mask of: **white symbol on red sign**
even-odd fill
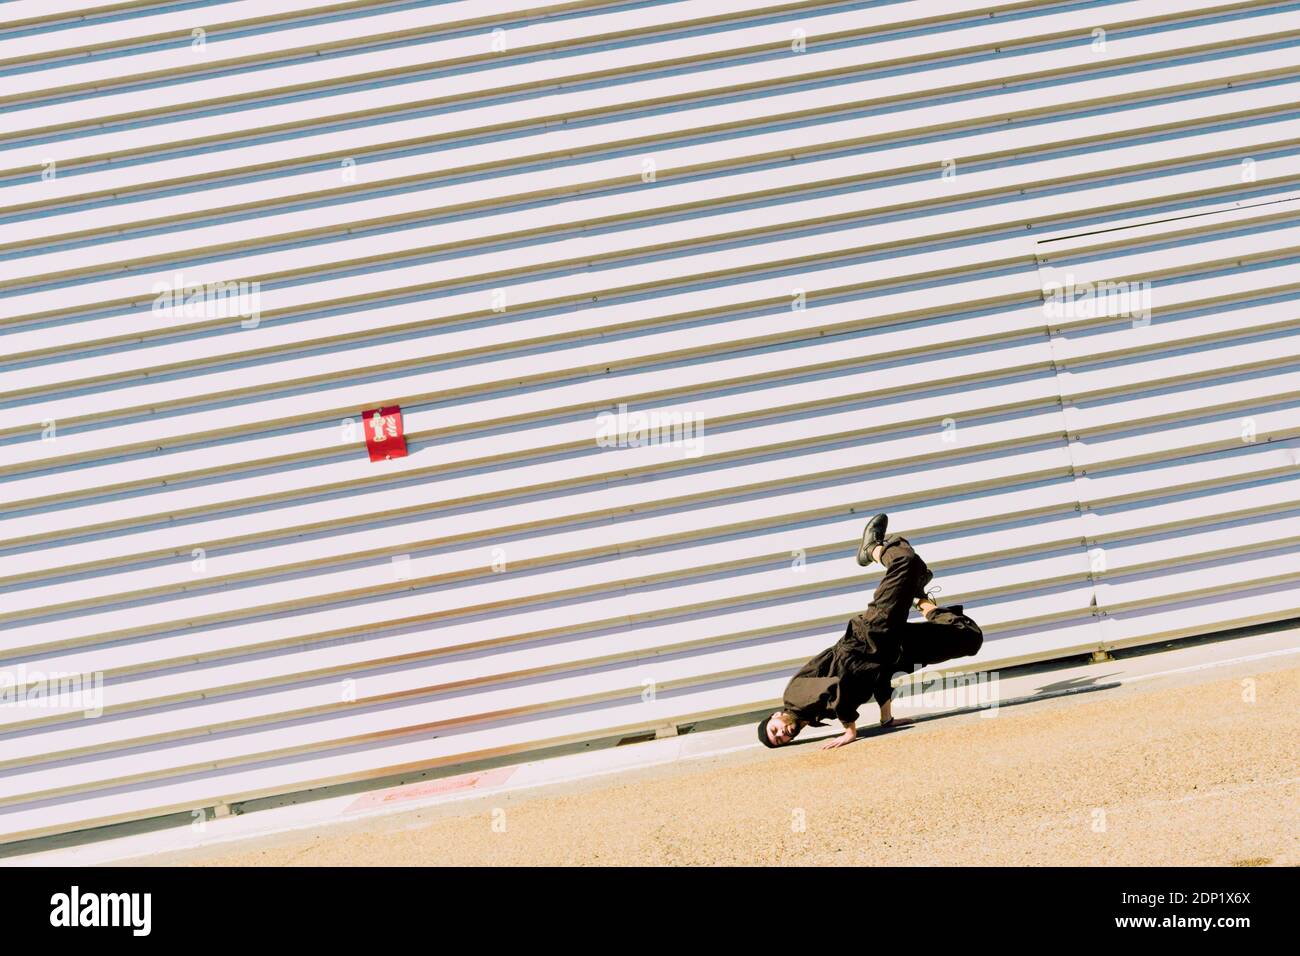
[[[370,410],[362,413],[369,457],[372,462],[392,458],[403,457],[407,455],[402,414],[399,405]]]

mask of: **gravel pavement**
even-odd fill
[[[758,747],[632,777],[612,777],[552,791],[502,794],[431,815],[370,820],[365,825],[300,832],[235,851],[229,846],[175,861],[224,865],[628,864],[669,865],[877,865],[979,864],[1130,865],[1297,865],[1300,859],[1300,667],[1176,686],[1139,685],[1004,708],[992,719],[969,713],[870,735],[845,748],[826,752],[806,743],[771,753]]]

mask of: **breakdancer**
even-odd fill
[[[844,726],[844,733],[823,743],[823,750],[842,746],[856,739],[859,706],[873,698],[880,707],[882,726],[899,726],[912,721],[891,716],[892,676],[900,672],[910,673],[918,667],[978,653],[984,639],[980,627],[963,613],[963,606],[940,607],[925,590],[934,575],[902,535],[886,535],[888,516],[880,513],[868,521],[857,556],[858,564],[865,567],[875,560],[886,568],[867,610],[849,619],[843,638],[808,662],[787,684],[782,708],[758,723],[758,738],[769,748],[790,743],[805,726],[823,727],[823,720],[835,717]],[[914,603],[926,619],[924,623],[908,623],[909,609]]]

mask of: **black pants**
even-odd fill
[[[912,601],[921,593],[921,585],[927,566],[904,537],[890,534],[885,540],[881,559],[886,570],[866,611],[850,620],[850,631],[882,666],[883,684],[878,684],[874,695],[878,703],[889,698],[889,679],[898,672],[910,673],[918,668],[977,653],[982,645],[983,635],[979,626],[963,613],[961,606],[937,608],[924,623],[907,623]]]

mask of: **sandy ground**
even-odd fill
[[[1254,702],[1241,676],[1167,688],[1147,685],[1005,708],[991,719],[972,714],[927,721],[889,732],[878,731],[841,750],[821,751],[805,743],[776,753],[759,748],[638,779],[613,778],[557,794],[503,794],[431,819],[373,821],[363,828],[317,830],[257,848],[189,859],[219,865],[815,864],[1300,865],[1300,667],[1253,675]]]

